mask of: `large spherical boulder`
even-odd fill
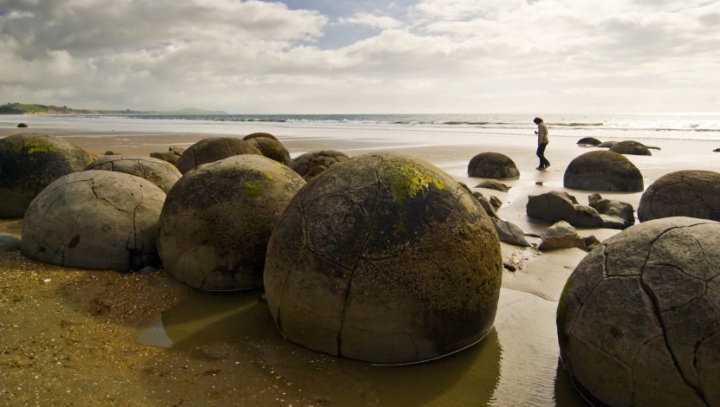
[[[627,141],[622,141],[610,147],[609,151],[610,151],[622,154],[637,155],[645,155],[650,156],[652,154],[646,146],[638,142],[630,140],[625,140]]]
[[[37,134],[19,134],[0,139],[0,218],[22,218],[29,204],[41,190],[57,179],[65,175],[82,170],[91,162],[91,158],[86,151],[63,139],[47,135]]]
[[[639,169],[623,155],[608,151],[592,151],[575,158],[567,167],[564,176],[564,187],[582,190],[601,191],[640,192],[644,187],[643,177]]]
[[[249,140],[257,138],[268,138],[276,140],[278,140],[275,136],[269,133],[265,132],[256,132],[247,135],[242,139],[245,140]]]
[[[502,264],[498,238],[493,225],[478,202],[454,179],[427,162],[391,153],[379,153],[360,156],[334,165],[303,188],[287,207],[269,242],[264,276],[267,302],[278,327],[286,338],[309,348],[334,355],[376,363],[410,363],[439,357],[467,347],[481,340],[492,329],[501,282]]]
[[[264,156],[286,165],[290,162],[290,155],[287,149],[283,146],[281,142],[274,138],[264,137],[255,137],[247,140],[255,146],[262,154]]]
[[[249,141],[231,137],[213,137],[201,140],[191,146],[178,158],[177,167],[183,175],[184,174],[200,165],[216,161],[236,155],[251,154],[262,155],[261,151],[252,143]]]
[[[666,174],[655,181],[642,195],[638,210],[638,217],[641,222],[649,220],[674,216],[685,216],[720,221],[720,173],[710,171],[686,170]]]
[[[120,172],[100,171],[84,171],[67,175],[57,180],[42,191],[32,202],[28,208],[22,226],[22,254],[37,261],[63,266],[126,272],[160,265],[155,242],[158,221],[166,194],[154,184],[144,179]]]
[[[88,170],[94,170],[115,171],[125,173],[143,178],[155,184],[167,193],[182,175],[175,166],[166,161],[150,157],[138,156],[111,155],[101,157],[85,168]]]
[[[486,152],[478,154],[471,159],[468,166],[468,176],[473,177],[493,178],[497,179],[516,178],[520,176],[520,172],[512,159],[503,154],[494,152]]]
[[[593,137],[584,137],[586,138],[581,138],[576,144],[580,145],[581,146],[599,146],[603,142]]]
[[[582,260],[567,282],[557,309],[557,325],[562,361],[575,383],[600,405],[619,406],[720,406],[720,396],[720,303],[720,224],[713,221],[682,217],[674,217],[647,222],[631,227],[607,240]]]
[[[241,155],[203,165],[183,177],[169,193],[161,214],[158,238],[158,248],[166,271],[180,281],[198,289],[213,291],[240,290],[261,287],[267,244],[276,221],[294,195],[305,183],[302,178],[288,167],[260,155]]]
[[[350,158],[343,152],[332,150],[322,150],[305,153],[291,160],[291,161],[288,165],[307,181],[313,178],[326,170],[331,166],[339,162],[342,162]]]

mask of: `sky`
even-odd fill
[[[720,0],[357,0],[287,0],[283,2],[224,0],[0,0],[0,103],[40,103],[92,109],[168,110],[192,107],[245,114],[456,113],[567,113],[720,112]]]

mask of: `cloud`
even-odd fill
[[[403,26],[403,23],[389,16],[380,16],[362,12],[350,17],[338,18],[338,24],[343,25],[350,25],[354,24],[367,26],[372,28],[383,29],[399,28]]]

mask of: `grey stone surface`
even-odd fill
[[[180,281],[198,289],[212,291],[230,291],[262,287],[266,249],[273,227],[290,200],[305,183],[303,179],[288,167],[261,155],[240,155],[203,165],[185,175],[170,192],[162,211],[158,236],[158,249],[167,272]]]
[[[644,155],[648,156],[653,155],[646,146],[641,143],[635,141],[629,140],[619,142],[610,148],[609,151],[610,151],[622,154],[639,155]]]
[[[603,199],[601,195],[596,193],[588,196],[589,206],[595,209],[600,214],[603,219],[603,223],[601,227],[607,228],[624,229],[635,224],[635,211],[631,204],[615,200]]]
[[[306,185],[287,207],[270,240],[264,274],[266,294],[271,314],[285,337],[306,347],[330,354],[376,363],[408,363],[432,359],[464,348],[477,342],[490,332],[496,311],[502,272],[502,262],[497,234],[488,217],[474,198],[453,178],[430,164],[417,159],[389,153],[362,155],[334,165]]]
[[[290,155],[287,149],[282,144],[282,143],[275,138],[265,137],[253,137],[246,140],[253,144],[262,154],[264,156],[286,165],[290,163]]]
[[[0,139],[0,218],[22,218],[29,204],[37,195],[44,188],[57,179],[65,175],[82,170],[91,162],[91,158],[86,151],[63,139],[43,134],[17,134]]]
[[[583,205],[579,205],[575,197],[563,191],[552,191],[544,194],[528,197],[528,202],[526,206],[526,211],[528,216],[554,223],[561,221],[565,221],[575,227],[589,228],[594,227],[600,227],[603,222],[602,218],[595,209]]]
[[[70,267],[127,272],[139,270],[147,266],[159,267],[155,238],[158,220],[166,195],[161,189],[147,180],[124,173],[107,171],[82,171],[62,177],[43,190],[30,204],[22,224],[22,253],[27,257],[42,262]]]
[[[511,222],[495,218],[491,218],[499,237],[500,241],[509,244],[522,247],[528,247],[532,245],[525,239],[525,233],[520,227]]]
[[[140,156],[118,155],[102,156],[96,160],[85,168],[87,170],[92,170],[115,171],[125,173],[143,178],[151,182],[159,187],[166,193],[169,191],[182,175],[174,165],[162,160],[149,157]]]
[[[512,159],[503,154],[495,152],[486,152],[478,154],[472,158],[468,165],[468,176],[473,177],[477,177],[501,179],[518,178],[520,173],[516,165]]]
[[[177,168],[177,163],[179,159],[185,151],[185,148],[174,146],[170,146],[166,152],[154,152],[150,153],[150,157],[162,160],[167,162],[171,164]]]
[[[639,192],[644,189],[644,183],[642,175],[638,168],[623,155],[609,151],[592,151],[575,158],[568,166],[564,174],[564,187],[582,190],[602,191]]]
[[[20,239],[10,234],[0,233],[0,252],[9,252],[11,251],[20,250],[21,244]]]
[[[572,248],[578,248],[589,251],[595,247],[600,243],[594,235],[583,238],[577,233],[575,228],[565,221],[560,221],[549,228],[540,245],[538,250],[550,250]]]
[[[496,180],[486,180],[482,182],[475,186],[475,188],[481,188],[492,189],[497,190],[503,192],[508,192],[511,187],[507,185]]]
[[[607,142],[603,142],[596,146],[599,148],[610,148],[614,146],[619,142],[616,141],[605,141]]]
[[[649,220],[674,216],[685,216],[720,221],[720,173],[710,171],[686,170],[667,174],[657,179],[642,195],[638,209],[638,219],[642,222]]]
[[[598,146],[602,144],[603,143],[599,140],[595,138],[591,137],[584,137],[586,138],[581,138],[576,144],[583,146]]]
[[[201,140],[189,147],[180,157],[177,162],[177,167],[183,175],[184,174],[200,165],[216,161],[233,156],[247,154],[263,155],[253,142],[232,137],[214,137]]]
[[[720,406],[720,362],[720,267],[720,224],[713,221],[682,217],[672,217],[647,222],[633,226],[605,241],[579,264],[566,283],[557,311],[557,325],[562,361],[574,381],[594,399],[608,406]]]
[[[307,181],[313,178],[326,170],[334,164],[348,160],[349,158],[345,153],[334,150],[321,150],[305,153],[293,159],[288,165]]]

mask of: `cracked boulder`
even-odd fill
[[[553,191],[539,195],[532,195],[528,196],[528,202],[526,206],[526,213],[530,217],[554,223],[561,221],[565,221],[575,227],[588,228],[601,227],[603,223],[603,219],[596,210],[588,206],[580,205],[575,197],[563,191]]]
[[[520,176],[520,172],[512,159],[502,153],[492,152],[487,152],[478,154],[472,158],[468,165],[468,177],[476,177],[500,179],[517,178]]]
[[[646,222],[633,226],[603,242],[582,260],[567,281],[557,309],[557,326],[562,362],[576,385],[597,405],[620,406],[720,406],[720,315],[720,224],[713,221],[684,217],[673,217]]]
[[[28,207],[22,226],[21,247],[24,256],[38,261],[62,266],[101,270],[112,270],[125,272],[141,270],[147,266],[157,268],[160,264],[156,249],[155,238],[159,216],[166,195],[158,186],[144,179],[120,172],[100,171],[82,171],[65,176],[55,181],[41,192]]]
[[[224,159],[232,156],[248,154],[262,155],[261,151],[250,141],[232,137],[212,137],[201,140],[187,148],[187,149],[179,158],[177,162],[177,167],[183,175],[203,164],[209,163]]]
[[[261,155],[240,155],[200,166],[180,179],[169,193],[161,214],[158,238],[158,249],[166,271],[178,280],[197,289],[212,291],[228,291],[263,287],[263,271],[267,246],[273,227],[290,200],[305,183],[303,179],[288,167]]]
[[[335,164],[349,159],[349,157],[343,152],[332,150],[322,150],[305,153],[293,159],[288,165],[307,181],[313,178],[326,170],[331,166]]]
[[[303,346],[329,354],[375,363],[396,364],[424,361],[452,353],[477,343],[491,330],[496,312],[502,273],[502,261],[497,233],[485,212],[475,198],[450,176],[425,161],[391,153],[379,153],[359,156],[334,165],[303,188],[286,208],[269,242],[264,276],[267,302],[278,327],[286,338]]]
[[[596,193],[588,196],[589,206],[593,208],[599,213],[603,220],[601,227],[607,228],[622,229],[632,226],[635,222],[635,211],[631,204],[615,200],[603,199],[600,194]]]
[[[85,168],[88,170],[94,170],[115,171],[125,173],[143,178],[151,182],[159,187],[167,194],[174,184],[179,180],[182,175],[177,168],[168,162],[155,158],[139,156],[111,155],[99,158]]]
[[[638,218],[642,222],[654,219],[676,216],[685,216],[720,221],[720,173],[711,171],[687,170],[666,174],[655,181],[642,195],[638,209]]]
[[[569,188],[583,190],[628,192],[640,192],[645,188],[641,172],[631,161],[621,154],[609,151],[593,151],[580,155],[571,161],[564,174],[564,187]]]
[[[0,219],[11,218],[22,218],[29,204],[44,188],[57,179],[65,175],[82,170],[92,161],[89,155],[86,151],[63,139],[43,134],[19,134],[0,139]]]

